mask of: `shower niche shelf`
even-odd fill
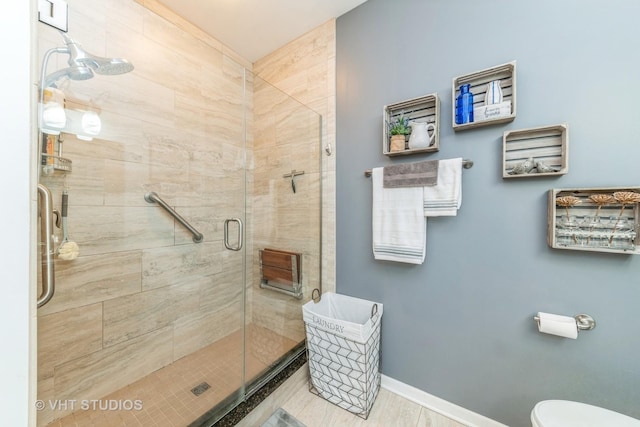
[[[454,131],[466,130],[494,124],[505,123],[515,120],[516,114],[516,60],[500,65],[469,74],[455,77],[452,84],[452,122]],[[455,113],[456,99],[460,92],[460,86],[466,84],[470,84],[470,91],[473,95],[474,107],[474,117],[478,108],[484,108],[484,104],[487,84],[494,80],[499,80],[503,96],[503,103],[510,103],[510,114],[507,116],[500,116],[479,120],[475,116],[475,121],[461,124],[457,124],[455,118]]]
[[[384,155],[391,156],[398,156],[418,153],[435,152],[439,151],[439,143],[440,101],[436,92],[428,95],[384,106],[383,111],[383,137],[382,150]],[[416,149],[409,149],[407,145],[403,151],[391,151],[390,144],[389,124],[402,116],[406,118],[410,121],[416,121],[435,124],[434,138],[433,142],[429,147]]]
[[[609,188],[586,188],[552,189],[548,191],[548,227],[547,240],[550,247],[557,249],[618,253],[623,254],[640,254],[640,203],[636,202],[623,203],[612,196],[616,193],[620,197],[620,193],[636,193],[640,196],[640,187],[611,187]]]
[[[519,178],[553,176],[562,175],[568,173],[568,127],[564,124],[503,132],[503,178]],[[533,169],[528,172],[515,173],[528,159],[533,159]]]

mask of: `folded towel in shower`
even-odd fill
[[[405,163],[384,167],[384,177],[383,184],[385,188],[428,186],[432,186],[437,184],[439,160],[429,160],[419,162]]]
[[[387,189],[383,187],[383,168],[373,168],[372,173],[373,203],[372,210],[373,253],[375,259],[417,264],[422,264],[425,258],[426,246],[426,219],[423,212],[423,187],[391,188]]]
[[[431,216],[457,216],[457,210],[461,207],[462,190],[462,158],[457,158],[453,159],[439,160],[437,185],[433,186],[422,186],[424,199],[424,215],[428,217]]]

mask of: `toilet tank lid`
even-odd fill
[[[537,403],[532,412],[532,418],[538,427],[600,427],[605,426],[628,427],[640,427],[640,420],[629,417],[610,410],[578,402],[562,400],[548,400]]]

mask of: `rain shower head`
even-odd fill
[[[88,61],[81,61],[90,66],[95,73],[105,75],[117,75],[127,73],[133,70],[134,66],[126,60],[122,58],[101,58],[95,57]]]
[[[68,62],[71,67],[78,66],[83,66],[90,67],[95,73],[105,75],[115,75],[127,73],[133,70],[134,66],[124,58],[110,58],[100,57],[89,53],[84,50],[81,45],[76,42],[65,33],[60,32],[65,42],[70,57]]]

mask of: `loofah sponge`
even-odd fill
[[[58,258],[64,260],[72,260],[76,259],[79,255],[79,247],[76,242],[71,241],[67,241],[61,245],[58,249]]]

